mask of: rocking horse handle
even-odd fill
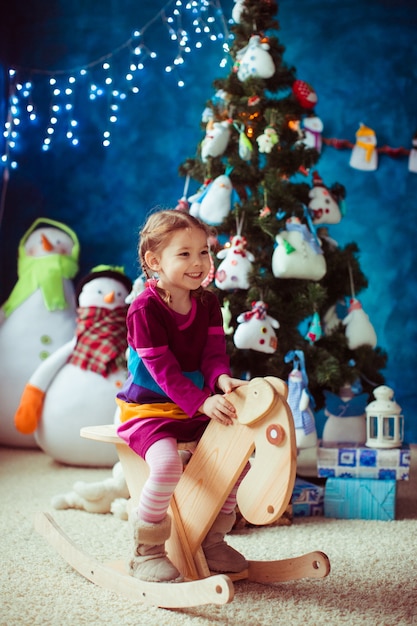
[[[240,512],[251,524],[262,525],[273,523],[283,514],[292,496],[296,473],[296,460],[297,454],[295,432],[292,414],[286,400],[288,393],[287,385],[279,378],[269,377],[264,379],[255,377],[248,386],[245,405],[240,408],[236,405],[239,423],[247,425],[251,430],[255,450],[255,454],[251,461],[251,468],[239,487],[237,494],[237,500]]]
[[[251,461],[251,468],[240,485],[237,495],[239,507],[243,516],[250,522],[259,525],[270,524],[283,513],[291,497],[295,479],[296,459],[295,433],[291,413],[284,397],[280,393],[285,383],[271,377],[267,379],[254,379],[229,394],[230,402],[236,406],[238,417],[232,425],[226,426],[214,421],[210,422],[178,484],[174,495],[175,507],[180,517],[179,524],[188,540],[191,553],[195,553],[247,462],[256,449],[255,456]]]

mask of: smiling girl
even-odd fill
[[[141,494],[138,508],[132,512],[134,535],[134,552],[130,562],[130,571],[133,576],[150,581],[180,581],[180,574],[166,556],[165,541],[170,537],[170,519],[167,513],[171,497],[183,471],[182,462],[177,449],[177,442],[199,441],[211,418],[227,426],[237,416],[234,408],[227,398],[227,393],[247,382],[231,377],[220,306],[215,294],[203,288],[202,283],[210,271],[209,232],[207,225],[188,214],[174,210],[166,210],[151,214],[140,234],[139,259],[148,280],[146,289],[131,303],[127,317],[127,337],[129,346],[128,379],[117,397],[120,413],[119,436],[148,463],[150,472]],[[245,558],[224,541],[225,534],[231,530],[235,520],[236,490],[248,468],[246,468],[226,501],[202,545],[210,570],[218,572],[238,572],[248,567]]]

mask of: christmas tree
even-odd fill
[[[337,228],[343,228],[345,187],[336,181],[328,188],[319,175],[320,143],[320,120],[314,112],[317,97],[312,87],[296,77],[295,69],[286,65],[283,59],[284,49],[278,38],[277,4],[272,0],[237,0],[233,13],[230,74],[214,81],[214,96],[207,102],[202,118],[203,138],[193,158],[188,158],[179,168],[180,175],[199,184],[198,192],[189,198],[182,198],[178,208],[187,210],[213,226],[213,280],[211,285],[217,292],[223,307],[229,352],[234,375],[239,377],[276,376],[286,380],[293,369],[301,368],[316,410],[324,406],[326,389],[335,395],[348,386],[367,394],[384,381],[381,371],[386,366],[386,354],[377,346],[373,329],[356,296],[369,285],[359,263],[359,249],[354,242],[342,248],[337,244]],[[352,326],[349,322],[356,314],[361,315]]]

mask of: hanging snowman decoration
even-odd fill
[[[323,122],[318,116],[312,115],[304,118],[302,122],[303,139],[301,140],[304,145],[308,148],[315,149],[320,153],[322,149],[322,142]]]
[[[368,316],[363,309],[361,303],[355,297],[351,298],[347,316],[342,320],[345,327],[345,333],[348,343],[349,349],[354,350],[364,345],[368,345],[375,349],[377,342],[377,336],[373,326],[370,321]]]
[[[247,242],[245,237],[241,234],[243,219],[237,222],[237,234],[231,238],[231,243],[217,253],[217,258],[222,260],[219,265],[215,274],[215,286],[224,291],[239,289],[249,289],[249,276],[253,267],[254,255],[246,249]]]
[[[239,197],[233,186],[232,182],[227,172],[219,176],[209,183],[204,189],[201,194],[188,198],[191,203],[190,210],[190,214],[202,220],[207,224],[215,226],[220,225],[227,216],[233,209],[234,205],[239,201]]]
[[[73,336],[76,320],[75,292],[72,279],[78,273],[79,242],[75,233],[64,224],[47,218],[38,218],[20,239],[18,250],[18,279],[9,297],[0,310],[0,445],[27,448],[37,448],[38,446],[33,436],[24,436],[15,429],[14,416],[24,387],[35,369]]]
[[[262,40],[259,35],[253,35],[246,46],[237,52],[235,68],[239,80],[243,82],[250,78],[258,78],[267,79],[273,76],[275,72],[275,65],[269,51],[270,47],[268,43]]]
[[[286,229],[276,236],[276,240],[277,246],[274,250],[272,258],[272,271],[275,277],[280,278],[292,278],[307,279],[317,281],[321,280],[326,272],[326,262],[318,239],[312,226],[313,231],[308,228],[306,224],[302,223],[298,217],[290,217],[286,223]]]
[[[65,344],[35,370],[24,390],[15,417],[16,428],[25,435],[33,433],[40,448],[55,460],[68,465],[81,466],[112,467],[117,462],[117,455],[111,446],[80,438],[80,428],[114,422],[116,406],[114,398],[127,377],[126,358],[127,343],[126,334],[126,316],[128,308],[126,301],[132,289],[132,284],[121,268],[109,266],[97,266],[77,285],[78,313],[75,337]]]
[[[344,213],[344,206],[343,202],[344,196],[344,188],[340,185],[334,187],[334,190],[331,190],[324,185],[323,181],[317,171],[313,172],[313,186],[309,193],[309,201],[308,208],[314,225],[327,224],[334,225],[340,222]]]
[[[273,125],[268,125],[264,130],[263,134],[259,135],[256,140],[258,144],[259,152],[269,154],[272,150],[274,146],[278,144],[279,138],[276,130]]]
[[[237,317],[238,326],[234,334],[233,338],[235,346],[239,349],[251,349],[260,352],[270,354],[274,353],[277,349],[278,343],[277,337],[274,329],[279,329],[279,322],[267,314],[267,304],[261,300],[253,303],[251,310],[241,314]]]
[[[322,441],[328,444],[352,444],[363,445],[366,440],[366,414],[365,410],[368,400],[368,394],[364,393],[357,394],[353,386],[346,384],[340,390],[338,395],[324,389],[325,403],[324,413],[327,418],[323,428]]]
[[[364,171],[373,171],[377,169],[378,165],[377,140],[375,131],[361,123],[359,128],[355,134],[356,138],[355,144],[352,151],[349,163],[352,168]]]
[[[223,155],[228,145],[231,133],[231,125],[229,121],[215,122],[209,121],[206,127],[206,134],[201,144],[201,157],[203,162],[207,162],[208,157],[217,157]]]

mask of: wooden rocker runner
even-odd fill
[[[185,578],[185,582],[176,583],[146,582],[128,575],[124,562],[103,565],[79,549],[46,512],[38,514],[35,519],[35,527],[74,569],[97,585],[112,590],[129,599],[165,608],[178,608],[209,604],[221,605],[233,601],[234,581],[242,579],[265,584],[308,578],[323,578],[330,573],[330,565],[327,555],[318,551],[290,559],[270,561],[249,561],[249,568],[238,574],[210,574],[201,544],[241,472],[250,458],[251,468],[240,485],[237,496],[238,508],[245,519],[255,525],[269,525],[281,516],[291,499],[296,473],[296,446],[292,415],[287,403],[287,386],[281,379],[271,377],[253,379],[248,385],[239,387],[227,396],[235,407],[238,417],[231,426],[224,426],[215,421],[211,421],[184,470],[171,501],[172,532],[166,547],[169,558]],[[137,502],[148,472],[147,464],[118,437],[114,425],[83,428],[80,433],[84,437],[116,445],[132,501]]]

